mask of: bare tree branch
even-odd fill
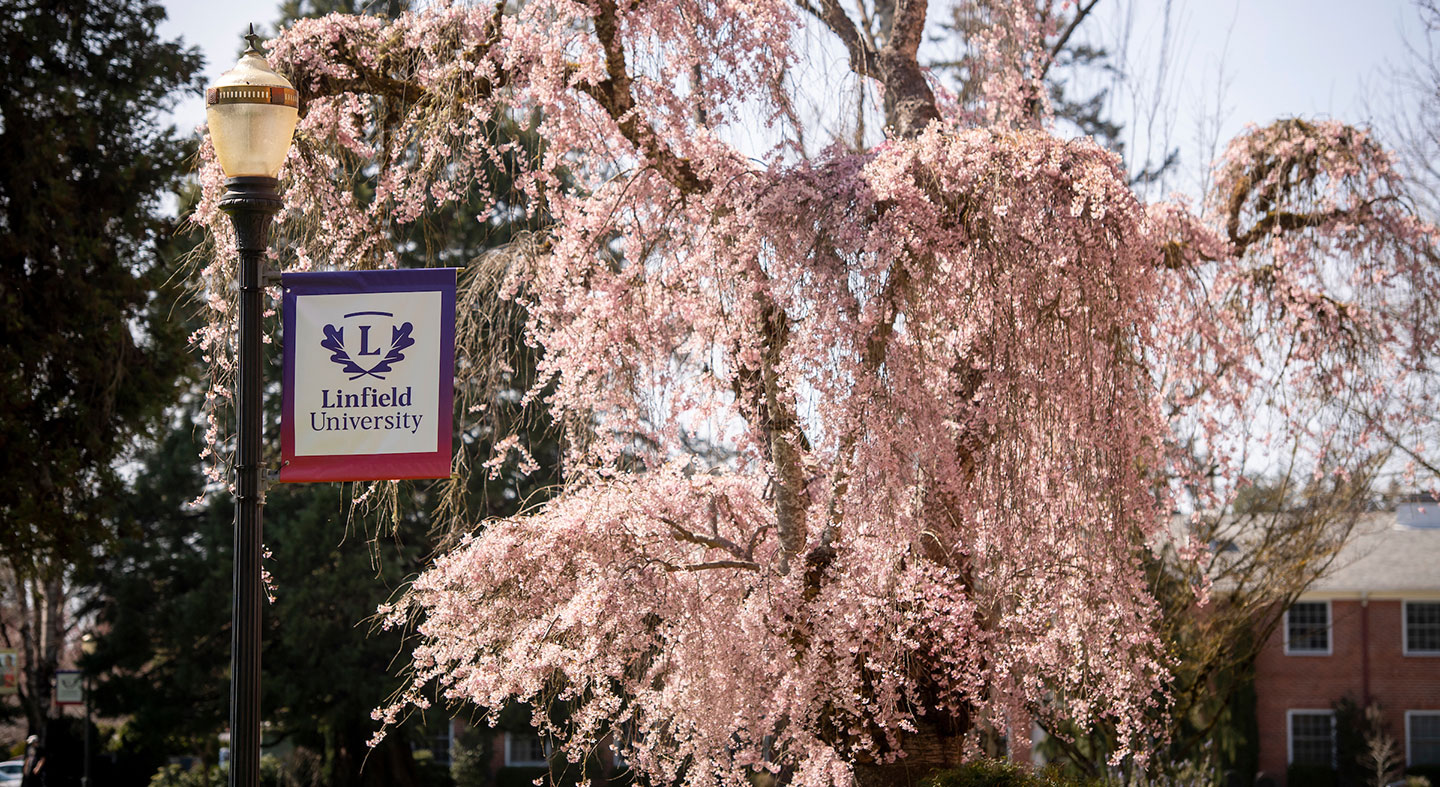
[[[1272,211],[1267,213],[1242,235],[1238,235],[1238,220],[1234,216],[1229,228],[1230,238],[1237,246],[1237,251],[1241,253],[1252,244],[1279,231],[1286,232],[1322,226],[1328,223],[1345,218],[1360,219],[1367,215],[1371,201],[1353,209],[1340,209],[1311,213],[1300,213],[1284,211]]]
[[[668,526],[676,537],[684,541],[711,548],[723,550],[739,558],[747,557],[745,551],[731,540],[718,536],[705,536],[688,530],[672,519],[664,516],[658,516],[657,519]]]
[[[658,561],[665,570],[670,573],[683,572],[689,572],[729,568],[756,571],[760,568],[758,564],[750,561],[733,561],[723,560],[692,564],[679,565],[663,561]]]
[[[859,76],[878,80],[884,86],[884,108],[888,126],[901,137],[916,137],[931,121],[940,119],[933,92],[917,59],[918,46],[922,42],[929,0],[896,0],[885,45],[877,51],[836,0],[818,0],[818,7],[809,0],[796,0],[800,7],[820,20],[842,41],[849,54],[850,69]]]
[[[874,76],[880,72],[877,53],[869,41],[861,35],[859,30],[836,0],[820,0],[821,6],[817,7],[807,0],[798,0],[800,7],[824,23],[841,41],[846,47],[851,71],[862,76]]]
[[[1066,27],[1057,38],[1049,53],[1049,57],[1036,79],[1044,79],[1053,63],[1064,49],[1075,31],[1091,13],[1098,4],[1100,0],[1091,0],[1087,3],[1083,2],[1077,6],[1074,16]]]
[[[713,185],[698,174],[688,160],[675,155],[642,118],[636,107],[627,68],[625,47],[620,38],[615,0],[597,0],[597,12],[593,18],[596,34],[605,53],[607,78],[598,84],[584,83],[577,85],[578,89],[595,99],[619,127],[621,133],[643,153],[647,161],[663,177],[685,195],[707,192]]]

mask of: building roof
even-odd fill
[[[1429,524],[1440,508],[1432,504],[1426,509],[1413,504],[1400,504],[1396,511],[1367,515],[1358,522],[1347,543],[1326,572],[1310,586],[1308,594],[1343,594],[1358,593],[1385,594],[1428,593],[1440,595],[1440,528]]]

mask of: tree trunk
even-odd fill
[[[330,784],[334,787],[417,787],[418,779],[414,760],[408,747],[397,729],[372,750],[366,744],[373,730],[362,724],[345,725],[332,741],[335,748],[330,757]]]
[[[415,763],[410,749],[400,737],[390,738],[373,750],[365,769],[362,782],[365,787],[418,787],[418,777]]]
[[[944,719],[923,718],[916,720],[918,729],[915,733],[902,735],[899,746],[906,756],[887,764],[873,763],[858,763],[855,767],[855,787],[910,787],[942,770],[959,766],[962,762],[962,753],[966,726],[962,718],[953,717]]]
[[[940,118],[933,92],[926,81],[925,72],[917,63],[913,54],[897,54],[887,50],[881,54],[885,90],[883,94],[883,105],[888,124],[903,138],[912,138],[919,135],[929,123]]]
[[[65,587],[63,572],[53,572],[43,579],[22,577],[12,569],[10,590],[15,599],[23,669],[19,697],[26,716],[28,735],[37,738],[33,751],[48,752],[50,718],[58,712],[52,701],[52,685],[65,635],[64,609]],[[39,783],[24,774],[25,785]],[[33,748],[27,747],[27,755]]]

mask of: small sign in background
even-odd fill
[[[13,649],[0,649],[0,695],[12,695],[18,693],[19,676],[17,651]]]
[[[55,702],[59,705],[80,705],[85,703],[84,692],[83,675],[80,671],[66,670],[60,670],[55,673]]]

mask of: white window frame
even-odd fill
[[[1297,714],[1312,715],[1327,715],[1330,720],[1330,728],[1332,761],[1330,767],[1334,768],[1338,767],[1337,758],[1336,722],[1335,711],[1329,708],[1324,709],[1290,709],[1286,711],[1287,765],[1294,765],[1293,717]]]
[[[1440,600],[1404,600],[1401,607],[1402,619],[1402,651],[1404,656],[1427,657],[1433,657],[1440,656],[1440,650],[1413,650],[1409,647],[1408,626],[1408,607],[1412,604],[1430,604],[1440,606]]]
[[[1289,623],[1290,609],[1286,609],[1282,621],[1284,644],[1284,654],[1288,656],[1329,656],[1333,655],[1334,625],[1333,605],[1329,599],[1317,601],[1311,600],[1301,600],[1294,603],[1299,604],[1323,604],[1326,611],[1326,646],[1324,650],[1292,650],[1290,639],[1290,627]]]
[[[549,762],[545,760],[518,759],[514,751],[516,740],[519,734],[511,732],[505,732],[505,767],[549,767]],[[540,740],[543,748],[548,754],[550,747],[548,741],[533,733],[524,733],[525,738],[536,738]],[[527,758],[529,754],[527,750],[526,754]]]
[[[1440,710],[1407,710],[1404,715],[1405,731],[1405,759],[1406,767],[1410,767],[1414,765],[1412,754],[1412,718],[1415,716],[1435,716],[1440,717]],[[1433,763],[1425,765],[1433,767]]]

